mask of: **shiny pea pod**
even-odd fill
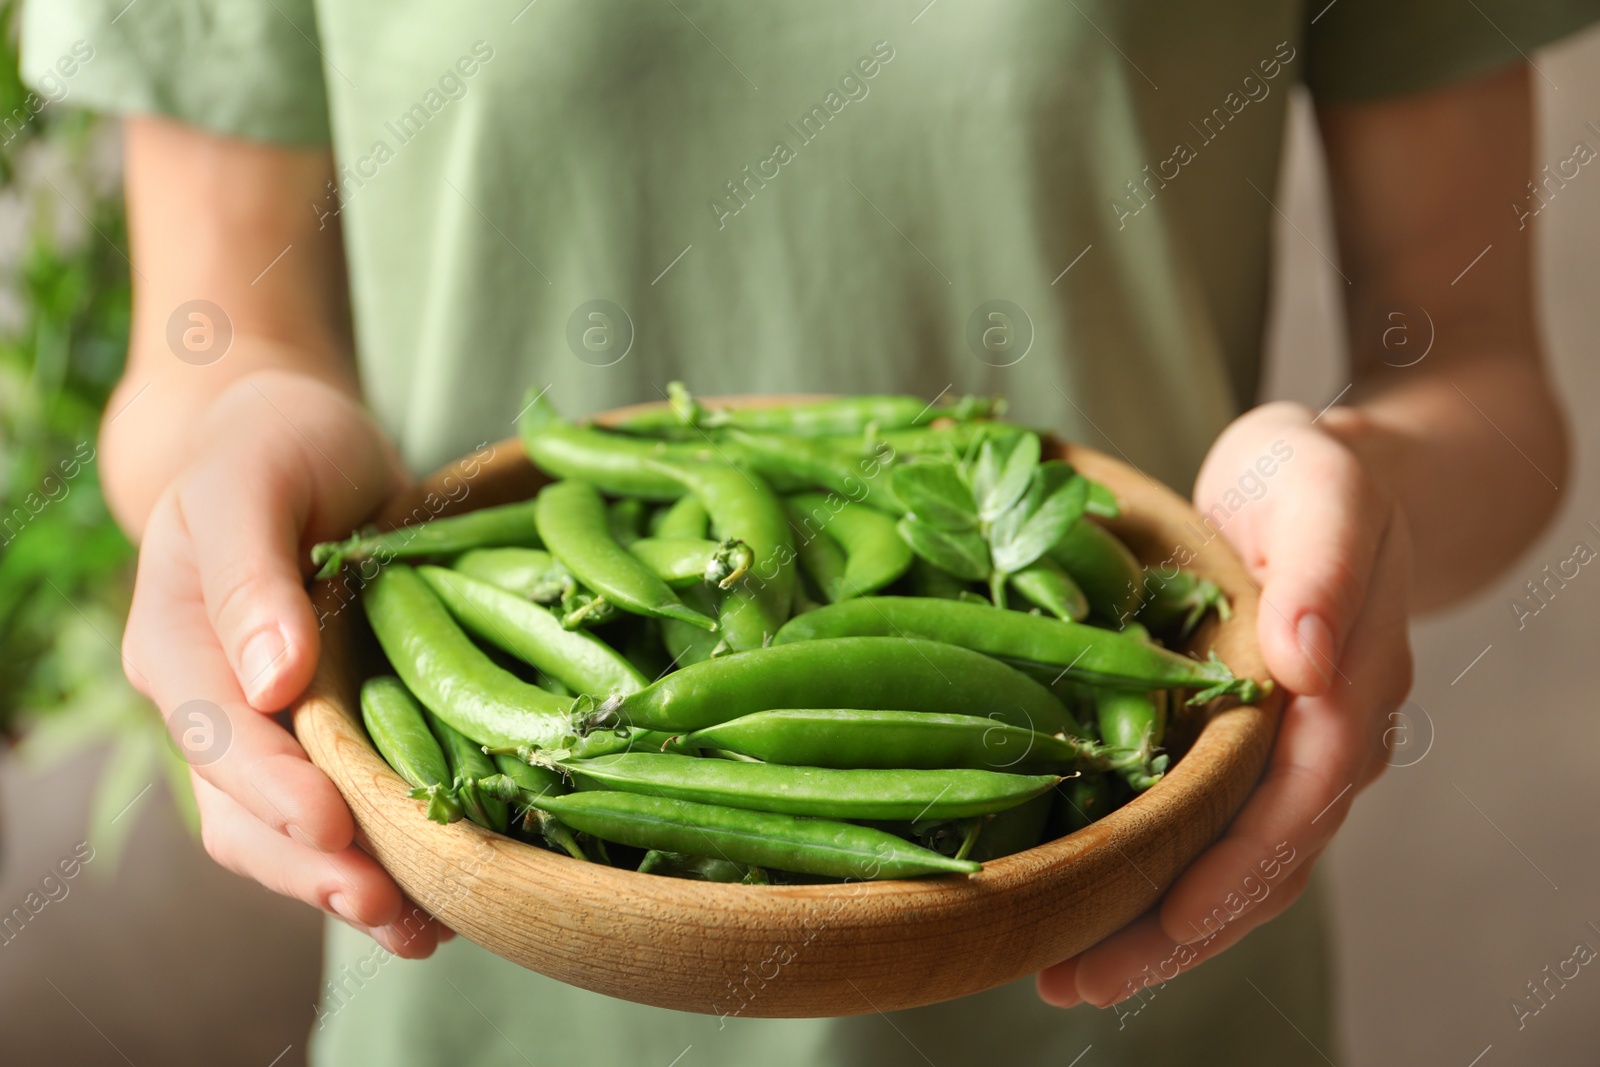
[[[723,639],[735,652],[762,647],[789,617],[794,590],[794,549],[786,514],[781,499],[760,477],[721,463],[700,463],[674,466],[660,465],[662,470],[693,492],[706,508],[716,537],[737,539],[748,545],[754,561],[748,572],[724,597],[719,622]]]
[[[866,636],[786,643],[725,656],[681,668],[639,692],[609,699],[583,725],[588,729],[624,726],[682,732],[700,730],[739,716],[775,708],[850,708],[988,715],[1001,722],[1051,733],[1079,734],[1077,723],[1045,686],[991,657],[951,644],[893,636]],[[824,608],[797,618],[802,619],[834,609]]]
[[[801,438],[733,431],[727,437],[728,442],[738,446],[744,462],[774,485],[799,489],[825,489],[841,497],[870,503],[899,515],[905,510],[893,493],[886,479],[872,479],[863,475],[876,468],[876,461],[846,453]]]
[[[644,529],[647,505],[642,499],[630,497],[624,497],[610,503],[607,508],[608,526],[615,541],[624,547],[628,547],[646,535]]]
[[[729,650],[724,633],[712,633],[676,620],[666,619],[660,621],[662,641],[674,669],[704,661]],[[706,614],[719,614],[719,596],[713,589],[703,584],[685,588],[681,594],[686,603]]]
[[[1116,803],[1111,776],[1097,772],[1064,783],[1057,794],[1053,816],[1063,834],[1075,832],[1097,821],[1115,809]]]
[[[1047,557],[1043,557],[1023,569],[1008,576],[1008,582],[1017,593],[1036,607],[1059,619],[1080,622],[1088,617],[1090,608],[1086,595],[1064,568]]]
[[[726,883],[767,884],[767,880],[759,868],[722,859],[655,850],[650,850],[644,857],[636,869],[638,873],[647,873],[693,880]]]
[[[656,576],[675,589],[702,583],[713,584],[725,589],[730,588],[746,575],[754,561],[753,554],[747,545],[735,538],[722,541],[687,538],[643,538],[635,541],[627,547]]]
[[[807,526],[804,514],[790,502],[785,503],[795,535],[795,549],[800,571],[816,594],[825,602],[832,602],[834,592],[844,580],[847,564],[844,550],[837,540],[821,528]]]
[[[1243,703],[1255,703],[1270,684],[1236,676],[1215,654],[1207,662],[1189,659],[1132,636],[1105,629],[1014,611],[1000,611],[988,605],[917,597],[874,597],[842,602],[793,618],[774,639],[774,649],[807,645],[822,639],[877,637],[919,638],[956,645],[1055,677],[1064,676],[1095,685],[1138,690],[1181,688],[1200,690],[1188,702],[1195,705],[1223,695],[1236,695]],[[807,702],[803,706],[846,706],[846,702]]]
[[[733,427],[748,430],[803,436],[860,434],[872,426],[891,431],[920,426],[942,419],[969,420],[985,418],[1002,408],[1002,402],[994,398],[966,396],[944,404],[926,402],[917,397],[898,395],[863,395],[781,404],[728,408],[686,403],[686,392],[683,399],[677,399],[673,407],[681,414],[688,413],[695,423],[704,428]]]
[[[602,788],[762,811],[842,819],[920,819],[940,821],[1004,811],[1051,789],[1061,778],[1051,775],[1025,775],[973,769],[841,769],[635,752],[559,762],[560,768],[573,775],[580,787]]]
[[[360,703],[363,722],[370,738],[389,765],[414,788],[413,797],[427,800],[426,817],[443,825],[458,820],[464,815],[460,802],[451,788],[453,777],[443,752],[428,726],[424,710],[399,680],[391,676],[379,676],[367,680],[361,688]]]
[[[928,769],[961,768],[1000,771],[1076,767],[1103,769],[1111,765],[1095,744],[1067,735],[1042,733],[979,716],[890,710],[836,709],[781,709],[752,713],[681,737],[685,747],[728,750],[773,763],[836,768]]]
[[[1166,722],[1165,692],[1134,692],[1101,688],[1094,691],[1097,723],[1102,739],[1110,754],[1112,767],[1135,792],[1142,792],[1160,780],[1167,766],[1167,756],[1157,752],[1163,738]]]
[[[564,629],[559,618],[543,607],[490,584],[452,570],[424,565],[416,570],[464,629],[474,636],[525,661],[576,692],[599,696],[640,690],[649,682],[621,655],[600,640],[582,632]]]
[[[484,753],[479,745],[432,713],[426,713],[427,722],[445,756],[453,777],[453,782],[467,817],[480,827],[504,834],[509,826],[509,812],[505,801],[480,792],[479,782],[499,772],[493,761]]]
[[[716,621],[685,606],[662,580],[611,536],[605,506],[597,489],[583,481],[569,480],[546,485],[537,498],[536,518],[540,534],[549,549],[582,583],[618,607],[642,615],[676,619],[713,631],[717,629]]]
[[[531,398],[519,420],[519,430],[525,448],[534,465],[559,478],[580,479],[612,494],[661,501],[674,501],[685,492],[682,483],[661,472],[660,462],[693,463],[713,454],[709,445],[664,442],[611,433],[593,427],[576,425],[560,416],[547,398],[541,395]]]
[[[651,531],[653,537],[668,539],[706,539],[710,525],[710,518],[703,504],[693,494],[687,494],[674,503],[658,512]]]
[[[363,604],[371,627],[395,672],[423,706],[476,742],[496,746],[537,745],[541,747],[565,747],[574,739],[568,701],[525,683],[494,663],[463,631],[425,580],[406,564],[394,563],[384,568],[363,590]]]
[[[576,578],[548,552],[538,549],[508,547],[478,549],[466,552],[452,561],[451,568],[470,577],[487,582],[518,595],[542,604],[556,603],[576,592]]]
[[[603,839],[640,848],[713,856],[770,869],[861,880],[914,877],[940,873],[974,873],[982,869],[979,863],[949,859],[883,831],[839,821],[763,812],[609,790],[530,798],[526,802],[547,811],[571,827]]]
[[[871,594],[896,581],[911,567],[913,551],[900,535],[893,518],[873,508],[813,493],[793,496],[789,501],[802,516],[805,530],[814,524],[838,541],[847,556],[845,572],[831,590],[824,590],[831,602]]]
[[[404,526],[385,532],[361,531],[342,541],[318,543],[311,550],[311,561],[320,568],[315,577],[324,579],[334,577],[346,565],[365,561],[450,556],[472,549],[488,546],[512,546],[539,547],[540,541],[533,521],[533,502],[526,501],[500,506],[483,508],[462,514]]]
[[[1092,614],[1120,626],[1139,610],[1142,600],[1142,568],[1137,558],[1117,537],[1099,523],[1083,519],[1073,524],[1049,551],[1049,557],[1062,567],[1080,587],[1087,598]]]

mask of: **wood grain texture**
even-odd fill
[[[842,885],[753,887],[683,881],[588,864],[486,832],[468,822],[434,825],[368,741],[359,720],[359,682],[380,663],[358,602],[359,576],[348,576],[312,590],[324,624],[324,645],[316,678],[293,712],[296,732],[312,760],[329,775],[353,809],[362,843],[412,897],[461,934],[509,960],[566,982],[619,998],[696,1013],[758,1017],[838,1016],[911,1008],[983,991],[1022,977],[1089,947],[1149,909],[1186,866],[1221,833],[1255,785],[1269,753],[1283,699],[1275,692],[1258,705],[1211,709],[1188,750],[1161,782],[1121,809],[1078,833],[987,864],[980,875]],[[1125,514],[1110,525],[1148,565],[1173,558],[1218,583],[1235,604],[1231,621],[1204,626],[1189,648],[1200,655],[1213,648],[1240,676],[1269,677],[1255,642],[1257,595],[1240,561],[1179,495],[1115,459],[1085,448],[1050,443],[1046,449],[1114,490]],[[511,439],[448,467],[386,510],[379,525],[524,498],[544,480]]]

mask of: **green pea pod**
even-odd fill
[[[785,503],[795,535],[795,547],[801,573],[808,579],[815,592],[825,603],[832,602],[836,591],[842,586],[847,568],[845,551],[836,539],[823,529],[808,526],[803,513],[790,502]]]
[[[453,778],[444,755],[428,726],[423,709],[399,680],[390,675],[370,678],[363,684],[360,695],[361,713],[368,735],[389,765],[414,788],[413,797],[427,800],[426,817],[443,825],[463,817],[461,803],[450,788]]]
[[[758,476],[719,462],[660,467],[662,471],[691,490],[706,508],[716,537],[738,539],[748,545],[754,561],[747,574],[730,590],[723,602],[719,620],[723,639],[735,652],[762,647],[789,617],[794,589],[794,550],[787,518],[780,497]]]
[[[526,802],[549,812],[576,830],[633,847],[721,857],[734,862],[799,873],[855,879],[903,878],[936,873],[975,873],[981,864],[944,857],[883,831],[844,822],[746,810],[659,797],[603,791],[531,798]]]
[[[869,503],[898,515],[905,510],[899,503],[886,479],[873,479],[864,475],[875,468],[872,461],[859,458],[801,438],[733,431],[727,437],[728,442],[737,445],[745,463],[775,486],[798,489],[820,488],[850,499]]]
[[[569,571],[544,550],[509,547],[471,550],[454,559],[450,566],[458,572],[542,604],[554,604],[576,592],[576,581]]]
[[[676,620],[666,619],[660,621],[662,640],[674,669],[707,660],[728,650],[725,628],[723,633],[712,633]],[[706,614],[718,614],[718,594],[708,586],[700,585],[685,589],[682,594],[687,603]]]
[[[873,593],[897,580],[911,567],[913,551],[899,533],[893,518],[870,507],[817,493],[791,496],[790,502],[803,516],[802,530],[823,529],[840,543],[846,555],[846,570],[832,590],[825,590],[831,602]]]
[[[1166,709],[1165,692],[1134,692],[1097,688],[1094,693],[1099,731],[1111,755],[1113,768],[1136,793],[1146,790],[1161,778],[1167,764],[1167,756],[1157,753],[1165,731]]]
[[[1089,615],[1089,603],[1084,593],[1063,568],[1048,557],[1044,557],[1008,577],[1009,583],[1025,600],[1059,619],[1082,622]]]
[[[917,397],[897,395],[862,395],[766,405],[729,408],[697,403],[680,383],[671,383],[672,412],[677,421],[707,428],[734,428],[796,436],[855,435],[875,426],[887,431],[921,426],[943,418],[962,421],[986,418],[1001,411],[1004,403],[996,398],[965,396],[944,404],[927,402]]]
[[[648,682],[625,658],[601,641],[585,633],[565,629],[555,615],[540,606],[497,587],[452,570],[424,565],[416,570],[464,629],[474,636],[523,660],[576,692],[599,696],[641,690]]]
[[[519,430],[529,457],[536,466],[557,477],[579,479],[608,493],[664,501],[676,500],[685,490],[680,482],[664,474],[658,465],[662,462],[691,463],[713,454],[709,445],[678,444],[626,436],[587,426],[578,426],[561,417],[547,398],[539,394],[528,403],[519,421]]]
[[[1050,790],[1061,778],[1051,775],[1022,775],[975,769],[841,769],[633,752],[580,760],[562,760],[557,766],[574,776],[581,787],[602,788],[762,811],[843,819],[924,819],[938,821],[1000,812]]]
[[[725,749],[773,763],[836,768],[928,769],[957,768],[1018,772],[1036,769],[1078,766],[1103,770],[1111,765],[1098,746],[1069,735],[1042,733],[979,716],[890,710],[834,709],[782,709],[751,713],[686,735],[680,740],[685,747]]]
[[[382,533],[370,530],[356,533],[343,541],[318,543],[311,550],[312,563],[320,567],[315,577],[325,579],[336,576],[345,565],[367,561],[450,556],[472,549],[488,546],[513,546],[538,547],[540,542],[533,520],[533,501],[479,509],[463,514],[404,526]]]
[[[654,574],[671,587],[678,588],[704,583],[717,585],[723,589],[731,588],[746,574],[754,561],[753,554],[747,545],[734,537],[724,541],[683,538],[644,538],[633,542],[628,549]]]
[[[655,523],[651,532],[654,537],[666,539],[679,539],[683,538],[702,539],[707,537],[710,525],[710,518],[703,504],[692,494],[687,494],[671,505],[658,511]]]
[[[681,732],[700,730],[740,716],[774,708],[833,708],[886,709],[989,716],[998,721],[1050,733],[1079,734],[1078,725],[1045,686],[993,658],[955,645],[895,636],[868,636],[786,643],[725,656],[681,668],[633,694],[610,698],[582,724],[586,730],[618,725]],[[986,606],[985,613],[1030,618],[1019,613],[1000,613]],[[804,619],[845,605],[836,605],[798,617]],[[871,599],[845,602],[870,609]]]
[[[428,725],[437,740],[450,768],[456,788],[467,817],[476,824],[498,833],[505,833],[509,825],[509,811],[504,801],[480,792],[478,782],[499,773],[494,763],[476,743],[432,713],[426,713]]]
[[[1171,577],[1163,576],[1156,567],[1145,568],[1141,587],[1145,595],[1145,601],[1138,614],[1139,621],[1158,631],[1175,631],[1179,641],[1188,636],[1208,611],[1214,608],[1223,622],[1231,617],[1231,606],[1226,596],[1214,582],[1183,569],[1175,569]]]
[[[646,506],[644,501],[637,498],[626,497],[612,502],[607,509],[608,525],[613,539],[624,547],[630,546],[644,536],[644,529]]]
[[[714,631],[718,623],[684,605],[664,582],[611,537],[605,506],[596,488],[582,481],[569,480],[549,484],[542,489],[537,499],[536,519],[540,534],[549,549],[582,583],[619,608],[647,616],[676,619]]]
[[[1120,632],[1013,611],[998,611],[989,605],[911,597],[874,597],[833,604],[790,620],[774,639],[774,649],[811,644],[820,639],[903,637],[948,643],[1032,668],[1049,677],[1063,675],[1096,685],[1135,690],[1182,688],[1199,690],[1188,703],[1199,704],[1224,695],[1236,695],[1244,704],[1258,701],[1271,684],[1238,677],[1214,654],[1208,662],[1190,659]],[[804,701],[792,706],[847,706],[845,701]]]
[[[497,665],[468,638],[427,583],[408,565],[396,563],[384,568],[363,590],[363,602],[370,625],[393,668],[422,705],[476,742],[498,746],[529,744],[553,748],[566,747],[573,738],[570,702],[525,683]]]
[[[1140,608],[1143,571],[1137,558],[1113,533],[1094,521],[1078,520],[1049,551],[1050,558],[1064,568],[1086,595],[1093,614],[1119,626],[1133,616]]]

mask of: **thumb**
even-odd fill
[[[1318,436],[1297,447],[1295,478],[1275,487],[1281,494],[1264,513],[1255,538],[1258,577],[1262,582],[1258,640],[1270,672],[1292,692],[1303,695],[1323,695],[1339,679],[1339,660],[1351,626],[1363,607],[1378,548],[1395,514],[1394,505],[1379,490],[1356,456],[1334,439]]]

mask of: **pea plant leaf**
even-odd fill
[[[987,581],[992,572],[988,546],[977,530],[955,531],[942,529],[912,513],[902,518],[897,527],[902,537],[915,553],[929,563],[957,577],[973,581]]]
[[[1025,433],[1007,446],[990,440],[984,444],[973,472],[973,484],[980,523],[991,523],[1015,505],[1027,490],[1040,461],[1041,443],[1037,434]]]
[[[918,461],[893,468],[891,484],[894,494],[905,509],[922,521],[942,530],[957,532],[972,531],[978,529],[978,517],[972,491],[963,479],[955,464],[945,461]]]
[[[1083,516],[1089,499],[1089,483],[1063,464],[1054,468],[1049,465],[1037,468],[1027,492],[990,527],[990,545],[995,571],[1007,574],[1014,573],[1034,562],[1060,540],[1067,530]]]

